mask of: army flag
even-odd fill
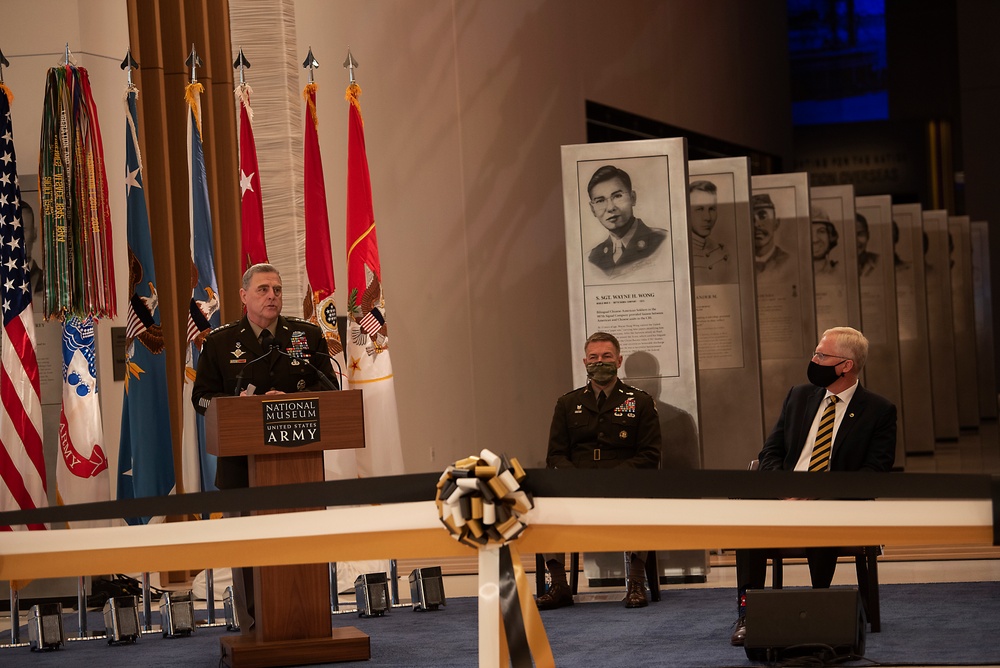
[[[171,427],[169,412],[165,347],[159,312],[149,221],[143,187],[142,167],[137,132],[136,87],[129,87],[127,97],[125,186],[126,190],[129,278],[130,291],[126,332],[126,370],[119,455],[117,497],[121,499],[167,495],[174,489],[175,481]],[[147,523],[148,518],[125,518],[129,524]]]
[[[0,373],[0,397],[3,401],[0,416],[0,511],[37,508],[47,506],[46,467],[43,456],[39,369],[37,361],[30,277],[31,269],[27,260],[15,150],[13,142],[10,106],[13,96],[9,88],[0,82],[0,244],[0,292],[3,310],[3,330]],[[33,524],[28,529],[45,529],[44,524]],[[0,532],[12,527],[0,526]]]
[[[347,239],[348,293],[347,374],[352,388],[362,390],[364,397],[366,448],[358,453],[358,472],[362,477],[400,474],[404,471],[392,370],[389,353],[389,338],[386,305],[383,292],[368,162],[366,154],[363,122],[359,103],[360,87],[352,82],[348,88],[346,97],[349,104],[346,223]]]
[[[237,86],[235,93],[240,112],[239,133],[239,149],[241,204],[241,272],[245,272],[251,265],[268,261],[265,240],[262,198],[258,164],[252,125],[253,112],[250,106],[250,97],[252,90],[249,85],[242,83]]]
[[[57,461],[56,476],[58,504],[67,505],[111,500],[110,476],[107,457],[104,451],[104,438],[97,381],[95,329],[95,320],[90,316],[83,318],[70,314],[64,320],[62,339],[63,377],[59,440],[60,457]],[[70,523],[73,528],[106,525],[106,521]]]
[[[189,182],[189,213],[191,248],[191,294],[187,322],[185,371],[182,402],[184,414],[181,479],[184,493],[215,490],[216,457],[206,451],[204,418],[195,411],[191,401],[191,395],[202,344],[208,333],[220,324],[218,288],[214,264],[214,242],[201,131],[201,115],[200,96],[204,89],[201,83],[193,82],[185,86],[185,99],[187,103],[188,166]]]

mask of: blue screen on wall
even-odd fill
[[[885,0],[788,0],[789,43],[794,125],[808,125],[880,120],[888,119],[888,101],[886,55]]]

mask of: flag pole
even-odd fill
[[[10,66],[9,62],[6,58],[0,49],[0,84],[4,84],[3,69]]]
[[[307,56],[303,63],[303,68],[308,70],[308,83],[311,84],[315,83],[314,76],[315,69],[319,67],[320,65],[314,56],[310,45]],[[2,81],[2,77],[0,77],[0,81]]]
[[[196,68],[202,65],[202,61],[198,55],[194,43],[192,43],[189,56],[184,64],[190,68],[190,72],[189,83],[193,84],[197,82]]]
[[[349,47],[347,57],[343,65],[344,68],[349,70],[349,85],[352,85],[356,83],[355,79],[354,70],[360,66],[354,58]]]

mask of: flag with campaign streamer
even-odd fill
[[[119,454],[117,496],[121,499],[167,495],[173,491],[175,483],[172,434],[169,411],[165,347],[158,306],[158,297],[148,214],[144,195],[141,157],[138,139],[136,102],[138,90],[130,85],[127,95],[125,187],[126,191],[129,277],[130,292],[126,330],[126,369]],[[147,523],[148,518],[125,518],[131,524]]]
[[[189,213],[191,248],[191,292],[186,331],[186,355],[182,405],[183,409],[182,480],[184,493],[215,490],[216,457],[206,451],[204,417],[195,411],[191,399],[198,361],[204,339],[212,329],[220,325],[220,306],[214,260],[214,242],[201,131],[201,95],[204,90],[202,84],[195,82],[186,84],[189,193]]]
[[[44,95],[39,157],[39,185],[42,203],[42,238],[45,266],[44,314],[58,318],[68,311],[82,316],[115,317],[117,310],[113,257],[112,226],[100,126],[87,69],[65,64],[48,70]]]
[[[56,482],[59,505],[67,505],[110,500],[111,492],[108,462],[104,449],[104,440],[97,380],[95,329],[95,320],[91,317],[82,318],[69,314],[64,321],[62,338],[63,378],[59,438],[60,455],[56,467]],[[106,521],[70,523],[72,528],[106,525]]]
[[[316,104],[317,83],[311,82],[304,88],[303,95],[306,104],[304,124],[304,176],[305,258],[308,280],[307,293],[304,300],[304,317],[318,325],[324,333],[329,352],[333,359],[339,387],[345,388],[347,383],[344,371],[344,350],[337,324],[334,273],[324,175],[318,136],[318,114]],[[329,450],[323,454],[328,479],[340,479],[357,477],[357,466],[355,452],[351,450]]]
[[[37,508],[47,506],[46,464],[43,457],[42,424],[39,369],[37,360],[30,278],[31,268],[28,263],[17,169],[16,155],[13,142],[10,106],[13,96],[9,88],[0,82],[0,245],[0,292],[2,296],[3,328],[0,374],[0,397],[2,401],[0,418],[0,511]],[[46,529],[43,523],[15,528]],[[0,526],[0,532],[13,527]]]
[[[364,397],[366,448],[358,453],[358,472],[362,477],[400,474],[404,471],[393,376],[389,352],[389,332],[376,233],[369,169],[366,153],[363,122],[359,103],[360,87],[352,81],[345,94],[349,104],[346,226],[347,234],[348,294],[347,374],[352,388],[362,390]]]
[[[239,133],[239,149],[241,204],[241,273],[252,265],[268,261],[266,248],[261,187],[257,157],[252,126],[253,112],[250,106],[250,97],[252,90],[249,85],[242,83],[237,86],[235,93],[240,112]]]

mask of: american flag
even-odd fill
[[[30,509],[47,505],[45,464],[43,458],[39,368],[37,362],[30,274],[25,247],[25,232],[22,226],[22,210],[16,165],[8,90],[0,84],[0,245],[0,291],[3,315],[2,366],[0,373],[0,396],[3,408],[0,418],[0,510]],[[28,529],[44,529],[45,525],[30,525]]]

